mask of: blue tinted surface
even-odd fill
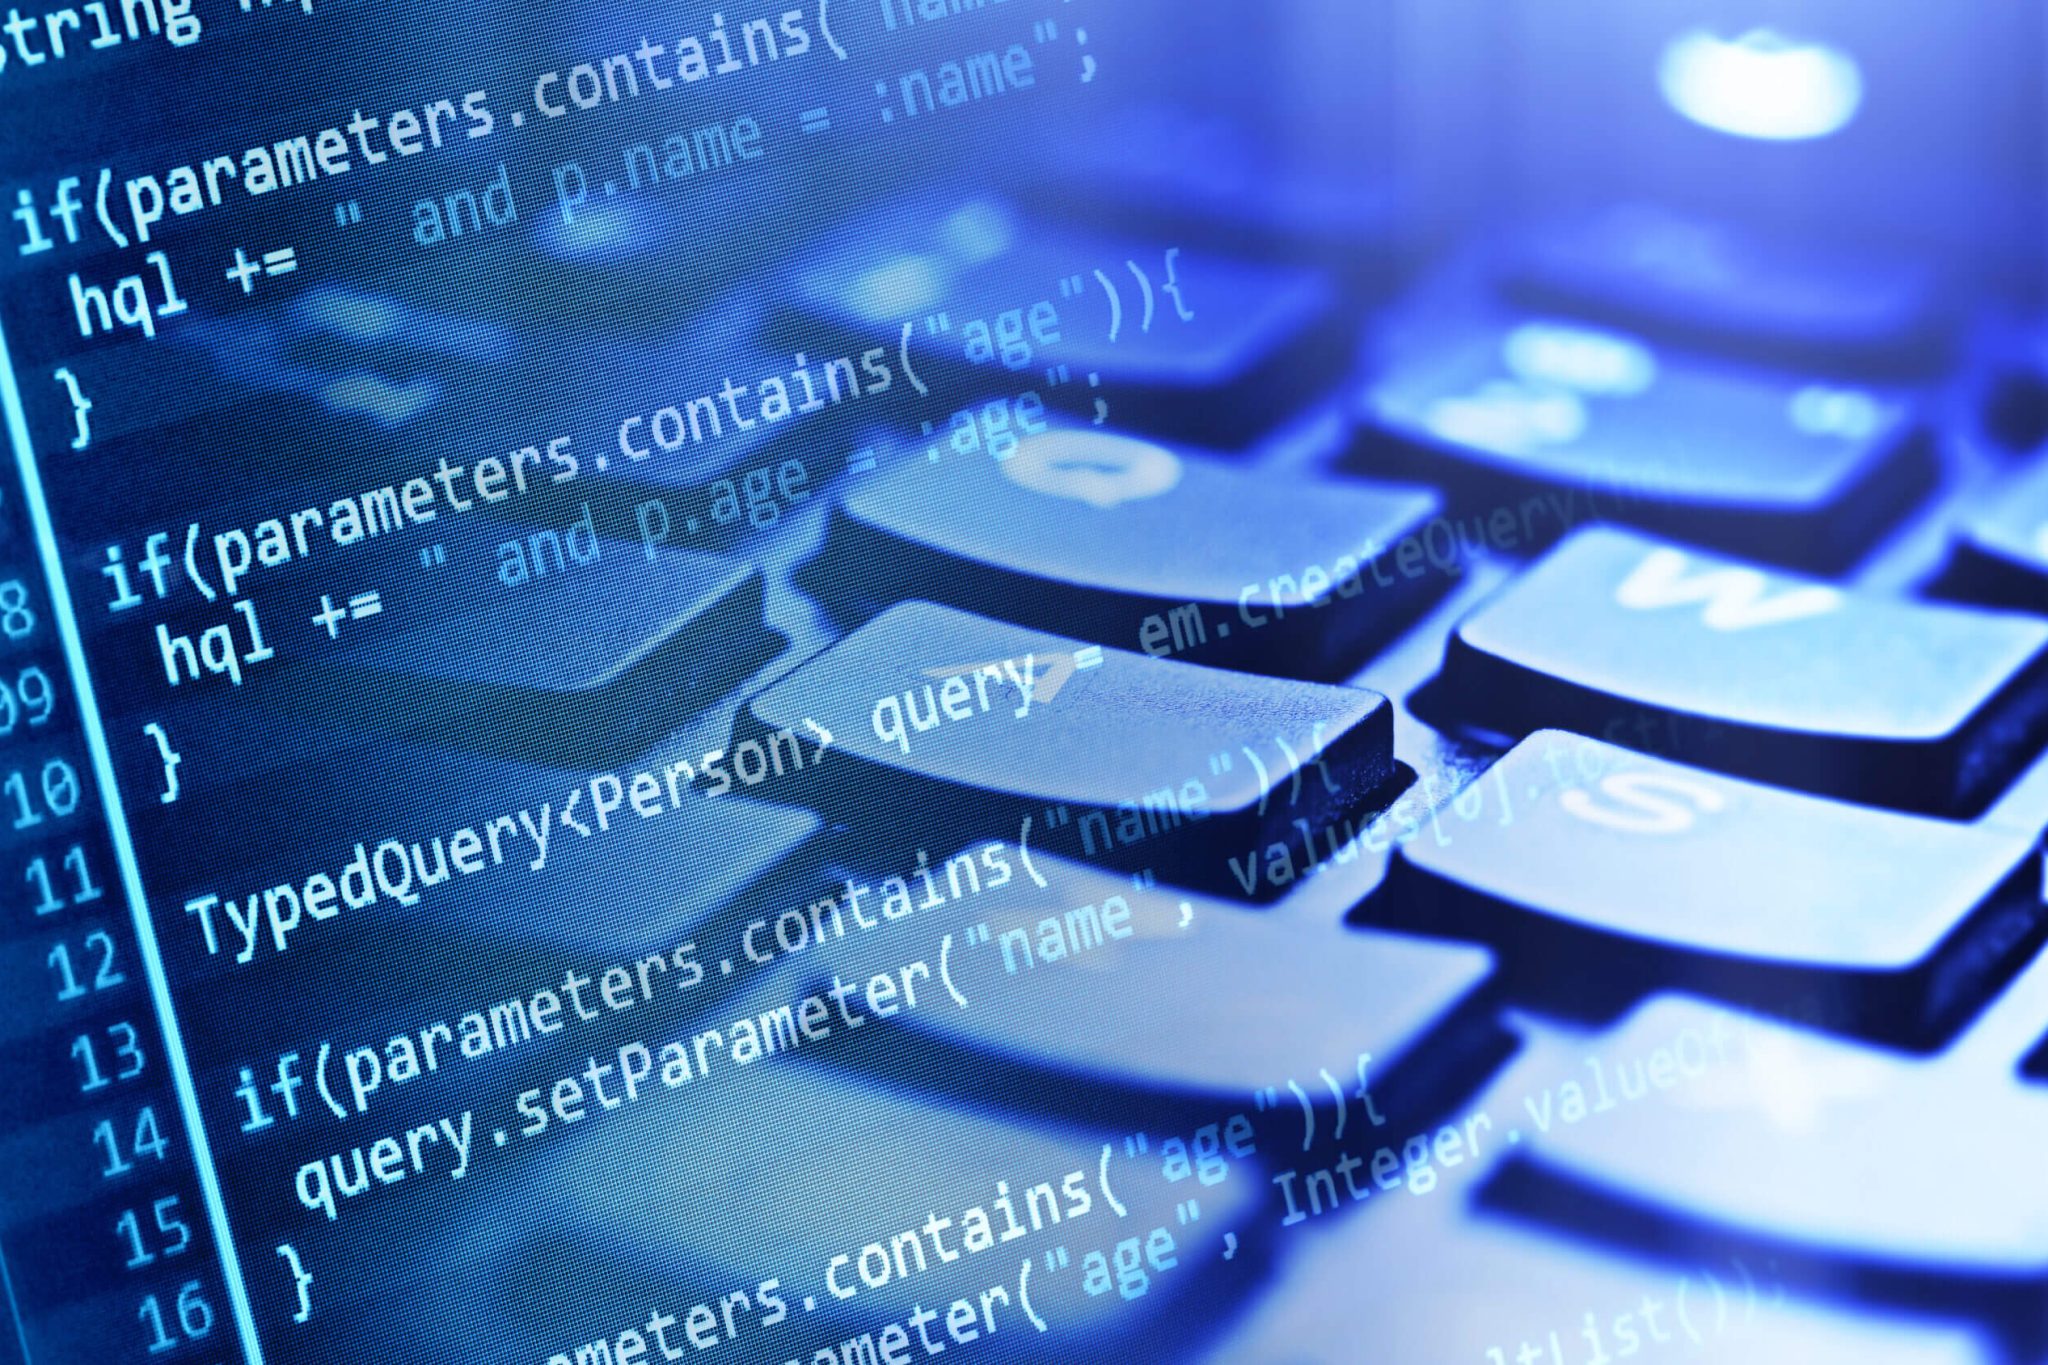
[[[1598,1365],[1619,1360],[2048,1361],[2041,1179],[2048,756],[2048,344],[2042,15],[2029,6],[1509,0],[828,0],[424,7],[373,0],[35,0],[0,19],[0,843],[0,1362],[822,1362],[1186,1360]]]

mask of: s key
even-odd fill
[[[1921,1044],[1939,1037],[2013,970],[2047,912],[2031,835],[1865,808],[1720,776],[1562,732],[1546,730],[1523,741],[1498,764],[1501,785],[1514,801],[1511,821],[1462,823],[1446,843],[1417,839],[1400,849],[1382,886],[1359,913],[1373,923],[1489,942],[1533,983],[1615,981],[1631,991],[1669,985],[1786,1009],[1809,1009],[1820,999],[1843,1030]]]
[[[1965,816],[1983,808],[2039,744],[2048,718],[2048,621],[1996,611],[1869,597],[1609,528],[1578,532],[1458,625],[1447,645],[1441,685],[1456,719],[1514,736],[1554,726],[1764,781],[1910,810]]]

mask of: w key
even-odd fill
[[[1602,527],[1574,535],[1457,627],[1448,643],[1442,679],[1446,702],[1458,719],[1517,737],[1544,726],[1562,728],[1753,778],[1903,809],[1964,816],[1983,808],[2039,744],[2048,725],[2048,620],[1979,609],[1865,597],[1816,581],[1776,573]]]
[[[1673,986],[1784,1009],[1810,1010],[1819,1001],[1843,1031],[1918,1043],[1932,1042],[1991,991],[2037,941],[2045,913],[2031,835],[1861,807],[1719,776],[1559,731],[1531,735],[1499,762],[1498,775],[1513,804],[1509,821],[1462,824],[1448,842],[1416,839],[1403,847],[1361,917],[1377,924],[1488,942],[1531,983],[1615,980],[1634,990]]]

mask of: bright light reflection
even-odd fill
[[[1742,137],[1779,141],[1819,139],[1841,130],[1856,116],[1864,93],[1861,70],[1850,54],[1825,44],[1795,42],[1769,28],[1755,28],[1729,40],[1697,27],[1675,37],[1665,49],[1659,72],[1660,85],[1668,103],[1681,115],[1704,127]]]

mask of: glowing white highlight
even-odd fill
[[[1865,94],[1861,70],[1850,54],[1825,44],[1795,42],[1768,28],[1756,28],[1729,40],[1697,27],[1680,34],[1667,45],[1659,69],[1659,84],[1668,103],[1680,114],[1699,125],[1736,136],[1773,141],[1809,140],[1829,136],[1851,123]]]

